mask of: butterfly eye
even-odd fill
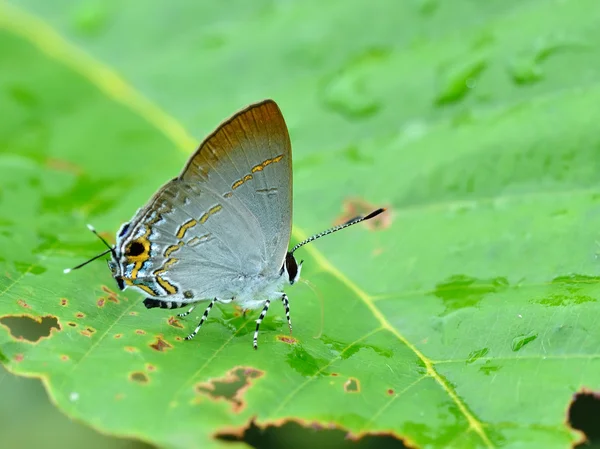
[[[117,268],[117,266],[115,262],[111,260],[109,260],[108,263],[109,268],[111,272],[113,275],[116,274]]]

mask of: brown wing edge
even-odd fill
[[[187,162],[183,169],[177,177],[171,179],[162,185],[152,196],[143,207],[138,210],[130,221],[130,225],[127,235],[132,233],[141,219],[146,215],[147,211],[153,207],[155,203],[169,187],[182,179],[194,159],[201,154],[202,150],[215,138],[220,131],[238,121],[243,121],[246,115],[251,115],[254,111],[263,112],[272,119],[272,123],[278,127],[285,140],[285,147],[290,177],[289,190],[290,188],[290,202],[292,202],[293,194],[293,184],[292,161],[291,142],[287,127],[282,113],[279,107],[275,101],[271,99],[266,99],[249,105],[235,113],[214,129],[200,144],[195,152],[189,157]],[[123,245],[130,239],[123,237]],[[290,213],[292,214],[293,204],[290,204]],[[290,228],[292,221],[290,216]]]
[[[240,110],[219,124],[200,144],[197,149],[189,158],[186,164],[180,173],[179,178],[183,178],[189,167],[196,157],[198,157],[213,139],[217,138],[217,133],[239,121],[245,121],[246,116],[252,116],[255,111],[264,114],[272,120],[271,125],[276,125],[285,139],[285,145],[291,174],[291,142],[287,127],[282,113],[279,107],[275,101],[271,99],[264,100],[251,104]],[[233,148],[223,148],[224,152],[233,150]],[[220,142],[222,148],[223,141]]]
[[[201,143],[196,151],[189,158],[186,164],[176,179],[183,180],[189,168],[196,158],[202,157],[202,152],[209,147],[218,149],[220,153],[227,153],[236,149],[225,139],[220,139],[221,131],[225,131],[229,126],[235,126],[238,122],[247,123],[260,123],[255,119],[262,116],[269,120],[267,127],[273,132],[278,135],[283,139],[283,146],[290,176],[289,183],[289,194],[290,202],[289,206],[290,214],[290,226],[288,232],[291,236],[292,221],[293,217],[293,182],[292,159],[291,141],[286,123],[282,113],[277,103],[271,99],[264,99],[264,100],[251,104],[235,113],[215,128],[213,132],[206,137]],[[212,157],[218,157],[216,154]]]

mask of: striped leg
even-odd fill
[[[268,298],[265,303],[264,307],[259,317],[256,321],[257,325],[256,324],[256,329],[254,335],[253,343],[254,349],[257,349],[257,344],[259,327],[267,312],[270,305],[270,301]]]
[[[289,303],[287,295],[284,293],[281,298],[284,306],[285,307],[286,317],[287,319],[290,332],[290,336],[292,333],[292,326],[291,322],[290,315]]]
[[[181,313],[177,314],[177,316],[182,317],[184,317],[188,315],[195,309],[196,305],[192,305],[188,311]]]
[[[194,338],[198,332],[203,323],[206,319],[209,313],[215,302],[217,302],[217,298],[214,298],[208,306],[205,311],[199,323],[193,332],[184,339],[189,340],[190,340]]]

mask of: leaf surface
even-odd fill
[[[175,448],[232,446],[213,437],[242,430],[254,418],[260,426],[288,419],[343,427],[353,434],[391,432],[415,447],[567,447],[580,437],[567,427],[565,414],[573,394],[583,387],[599,390],[598,266],[600,115],[598,8],[588,2],[454,3],[341,2],[255,3],[233,2],[227,9],[197,4],[85,3],[30,1],[0,4],[1,111],[0,132],[0,350],[2,362],[14,373],[42,378],[55,404],[66,413],[101,430]],[[164,182],[177,174],[200,139],[237,109],[266,97],[277,99],[289,124],[294,151],[294,242],[370,207],[389,206],[389,212],[373,229],[360,225],[303,248],[303,277],[315,285],[316,293],[302,283],[289,289],[295,344],[285,341],[287,326],[281,305],[274,304],[262,325],[258,351],[251,350],[254,312],[244,317],[228,306],[214,310],[194,341],[181,341],[198,321],[203,308],[176,322],[168,311],[145,310],[138,295],[119,293],[102,261],[65,276],[61,271],[103,250],[84,225],[90,221],[113,242],[115,232]],[[38,320],[40,335],[25,335],[20,328],[28,320]]]

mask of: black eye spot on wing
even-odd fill
[[[129,244],[126,249],[126,255],[129,256],[133,256],[133,257],[141,255],[144,251],[144,246],[141,242],[134,241]]]

